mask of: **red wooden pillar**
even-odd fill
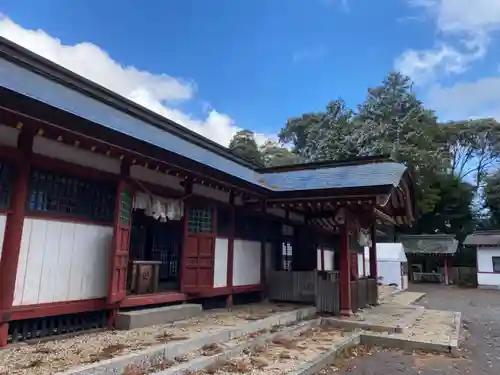
[[[230,293],[227,297],[226,304],[227,309],[233,307],[233,296],[232,292],[233,284],[234,255],[234,248],[235,226],[236,212],[234,204],[234,191],[231,190],[229,199],[230,207],[230,232],[228,238],[228,245],[227,268],[227,279],[226,283]]]
[[[369,257],[370,273],[370,277],[376,279],[378,282],[377,262],[376,241],[376,225],[374,221],[372,225],[370,228],[371,242],[371,246],[369,249]]]
[[[7,345],[8,333],[8,323],[10,319],[13,301],[16,276],[21,244],[21,240],[28,194],[29,175],[34,133],[27,129],[23,129],[20,134],[18,140],[19,157],[12,187],[11,204],[11,208],[10,212],[7,216],[0,266],[0,347]]]
[[[444,272],[445,284],[448,285],[449,285],[449,269],[448,258],[446,255],[444,258]]]
[[[340,300],[340,311],[341,315],[348,316],[352,314],[351,307],[351,268],[350,263],[351,257],[349,249],[349,237],[347,219],[345,217],[345,223],[340,226],[340,231],[341,243],[339,257],[339,267],[340,273],[339,278]]]
[[[132,224],[132,208],[134,196],[134,189],[129,185],[128,180],[130,174],[131,162],[127,159],[123,159],[121,165],[120,176],[117,185],[115,204],[114,229],[111,252],[110,267],[108,286],[108,294],[107,299],[109,312],[108,325],[109,328],[114,327],[115,320],[121,303],[127,294],[128,261],[130,248],[130,240]]]
[[[376,229],[376,223],[375,218],[370,228],[371,246],[369,249],[369,257],[370,273],[370,277],[374,279],[375,279],[377,287],[377,298],[376,300],[378,305],[378,277],[377,262]]]

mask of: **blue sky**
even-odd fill
[[[414,77],[418,95],[444,119],[500,115],[500,0],[476,0],[473,8],[467,0],[157,0],[145,3],[136,1],[54,0],[21,1],[4,0],[0,6],[0,34],[109,88],[226,145],[237,128],[248,128],[260,134],[259,139],[275,135],[289,117],[324,108],[328,101],[340,97],[353,107],[364,99],[367,88],[377,85],[389,71],[397,69]]]

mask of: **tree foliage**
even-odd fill
[[[484,192],[484,202],[485,208],[488,208],[490,220],[489,227],[500,228],[500,170],[498,170],[486,178],[486,182]]]
[[[376,87],[368,89],[366,99],[353,111],[341,98],[329,102],[324,111],[306,113],[289,119],[278,134],[279,142],[269,142],[257,149],[252,133],[247,131],[239,132],[230,146],[235,153],[268,166],[282,165],[303,162],[338,160],[358,156],[390,155],[394,159],[407,165],[415,171],[417,182],[416,199],[422,217],[412,230],[421,233],[453,233],[461,237],[479,223],[485,223],[484,213],[474,200],[482,199],[492,219],[500,226],[500,170],[492,175],[500,159],[500,124],[493,119],[481,119],[451,122],[440,125],[433,110],[426,107],[413,91],[411,79],[399,73],[391,73]]]
[[[263,166],[263,162],[262,157],[255,139],[255,133],[249,130],[239,130],[233,137],[229,145],[229,149],[236,155],[258,166]]]

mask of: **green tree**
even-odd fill
[[[259,149],[263,162],[266,167],[271,167],[289,165],[296,164],[301,161],[300,157],[289,150],[283,147],[278,143],[274,141],[268,140],[262,145]]]
[[[473,179],[477,188],[481,187],[489,171],[500,159],[500,125],[496,120],[487,118],[483,119],[450,122],[443,125],[443,133],[447,143],[450,157],[450,163],[451,173],[460,179],[471,178]]]
[[[475,188],[472,184],[462,181],[455,176],[448,173],[436,174],[431,186],[437,193],[438,199],[432,210],[422,214],[412,229],[414,233],[440,233],[455,234],[457,239],[463,240],[467,234],[474,230],[474,219],[475,215],[472,209],[472,203],[474,196]]]
[[[500,170],[498,170],[486,178],[484,190],[484,204],[485,208],[489,210],[489,226],[493,228],[500,228]]]
[[[236,155],[258,166],[263,166],[263,160],[256,142],[254,132],[247,130],[240,130],[235,134],[231,140],[229,145],[229,149]]]

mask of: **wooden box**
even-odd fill
[[[142,261],[136,260],[129,263],[129,273],[130,277],[129,288],[131,294],[146,294],[158,292],[159,269],[162,261]]]

